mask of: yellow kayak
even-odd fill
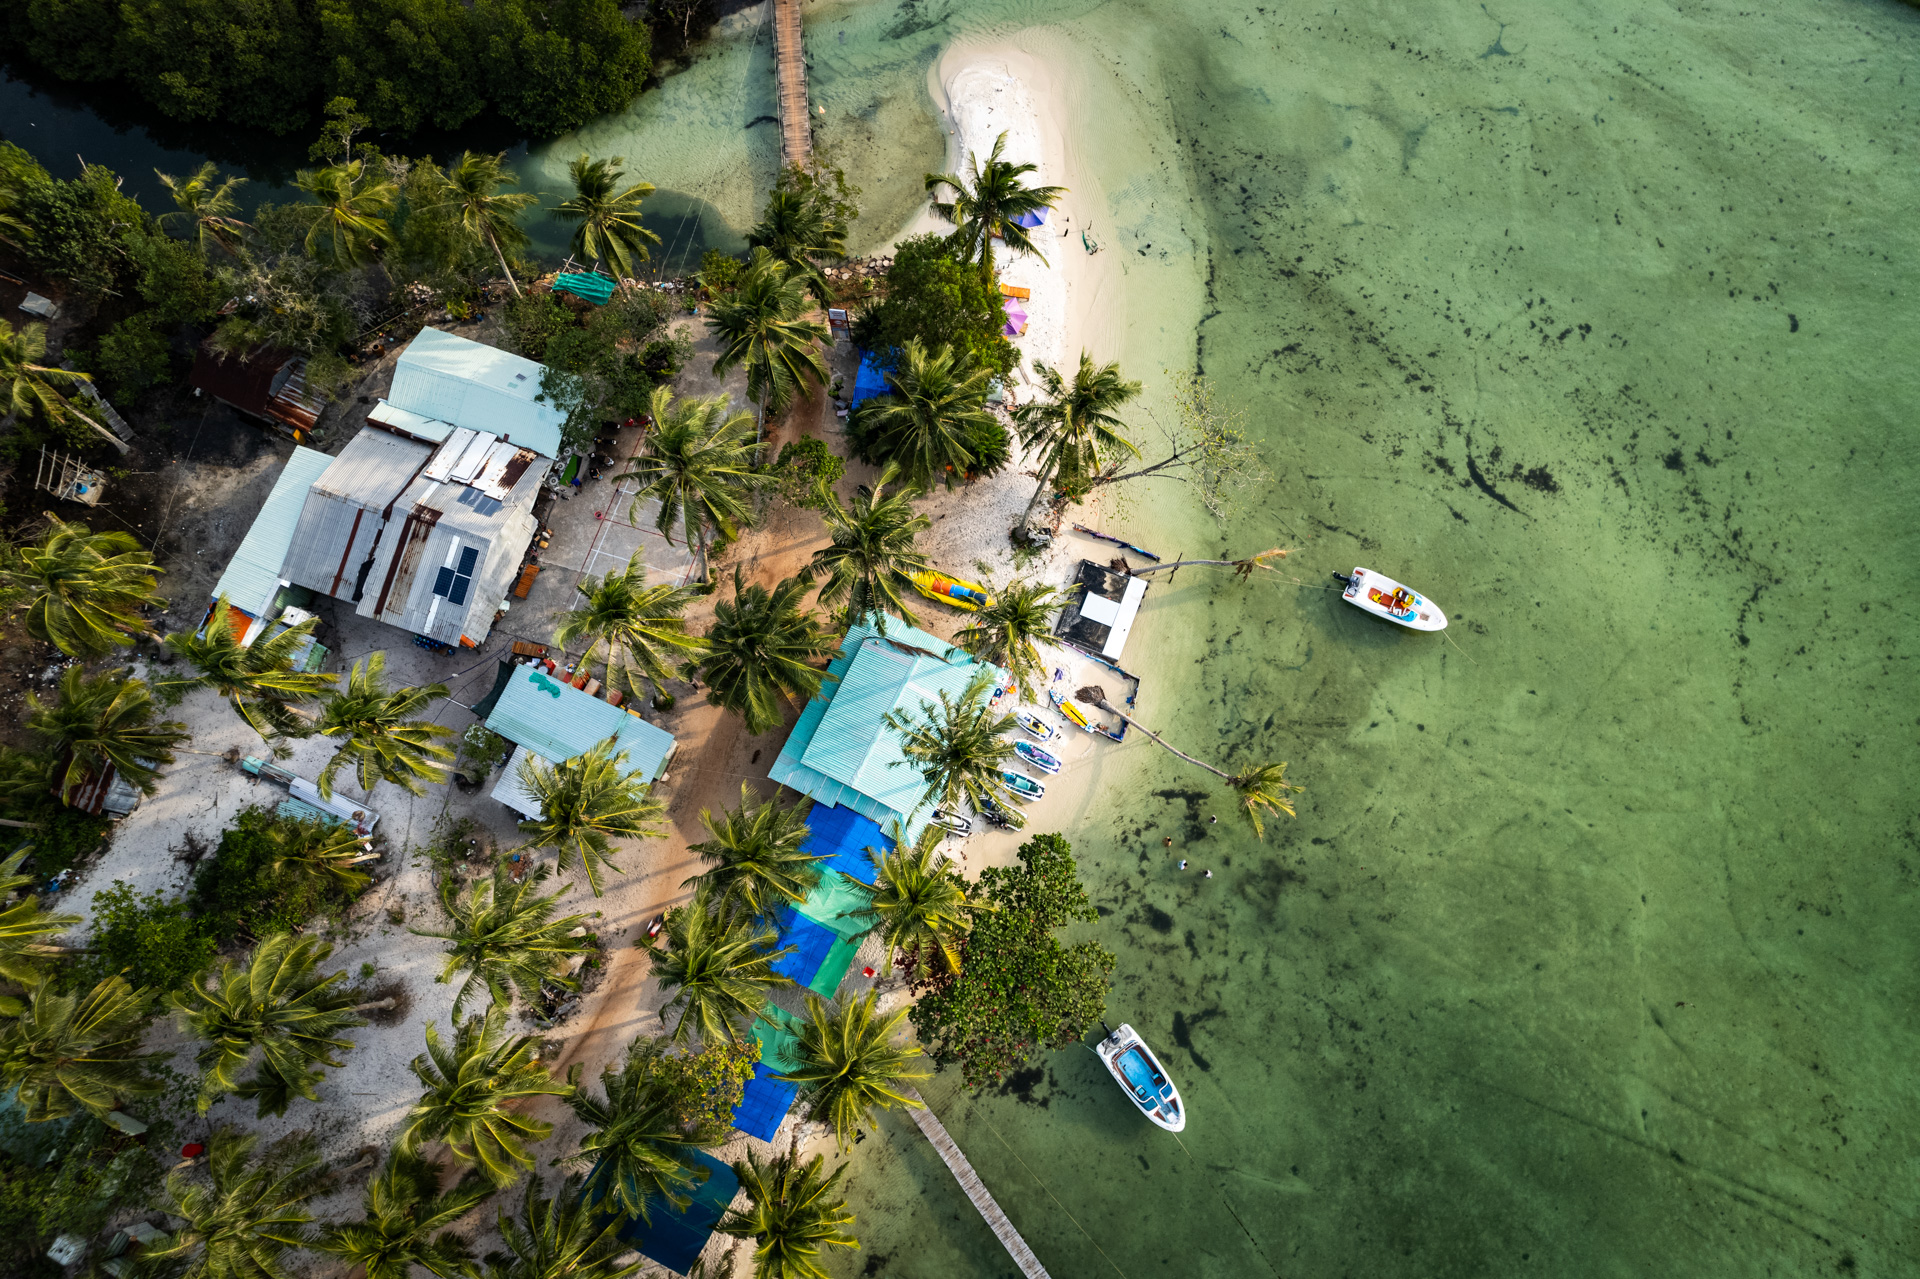
[[[914,572],[907,575],[914,587],[924,596],[966,611],[978,611],[981,607],[992,603],[992,599],[984,587],[976,583],[958,579],[936,571],[927,570]]]

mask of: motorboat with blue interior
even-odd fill
[[[1040,782],[1025,775],[1008,770],[1002,770],[1001,776],[1011,797],[1020,803],[1044,798],[1045,788]]]
[[[1153,1053],[1130,1025],[1124,1023],[1095,1047],[1096,1053],[1142,1114],[1159,1127],[1171,1132],[1184,1130],[1186,1117],[1181,1096]]]

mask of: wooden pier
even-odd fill
[[[772,0],[778,111],[781,134],[781,159],[783,167],[807,167],[811,156],[811,121],[806,79],[806,65],[802,37],[801,0]]]
[[[908,1107],[908,1112],[939,1154],[971,1201],[1027,1279],[1049,1279],[1047,1271],[1001,1209],[939,1119],[929,1107]],[[905,1094],[922,1101],[914,1089],[904,1089]]]

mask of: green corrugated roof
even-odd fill
[[[225,595],[233,606],[256,618],[267,612],[279,590],[282,572],[309,489],[334,461],[330,455],[297,445],[273,488],[213,591],[215,601]]]
[[[571,687],[563,677],[547,674],[543,666],[531,665],[516,668],[500,693],[492,712],[485,721],[489,729],[556,764],[583,754],[610,736],[617,739],[617,748],[626,752],[630,771],[639,772],[649,781],[657,779],[673,749],[675,740],[669,733],[621,709]]]

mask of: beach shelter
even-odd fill
[[[551,287],[552,291],[570,293],[597,305],[606,305],[616,287],[615,282],[608,278],[594,273],[562,273],[557,275]]]
[[[872,883],[873,869],[867,855],[868,848],[883,853],[890,849],[893,842],[878,823],[856,810],[838,805],[815,803],[805,818],[810,832],[802,845],[802,852],[825,859],[820,866],[825,875],[843,871],[864,883]]]
[[[733,1126],[740,1131],[763,1140],[771,1140],[791,1107],[797,1094],[797,1085],[775,1076],[796,1070],[800,1064],[797,1048],[798,1026],[792,1015],[769,1001],[761,1010],[752,1028],[761,1048],[761,1059],[754,1067],[754,1077],[744,1086],[742,1098],[732,1115]]]
[[[1008,319],[1002,330],[1004,336],[1020,336],[1025,332],[1029,318],[1028,314],[1014,298],[1008,298],[1003,301],[1003,308]]]
[[[1048,211],[1045,207],[1017,215],[1013,220],[1015,224],[1021,227],[1031,229],[1044,225]]]
[[[889,390],[883,371],[874,361],[873,352],[864,352],[857,372],[850,401],[850,407],[856,407],[865,400],[877,396],[887,394]]]
[[[692,1190],[689,1205],[679,1210],[672,1203],[656,1201],[651,1208],[651,1223],[629,1217],[618,1230],[616,1236],[659,1265],[683,1275],[696,1263],[716,1224],[738,1192],[740,1182],[730,1166],[695,1148],[687,1161],[708,1173],[703,1183]]]

